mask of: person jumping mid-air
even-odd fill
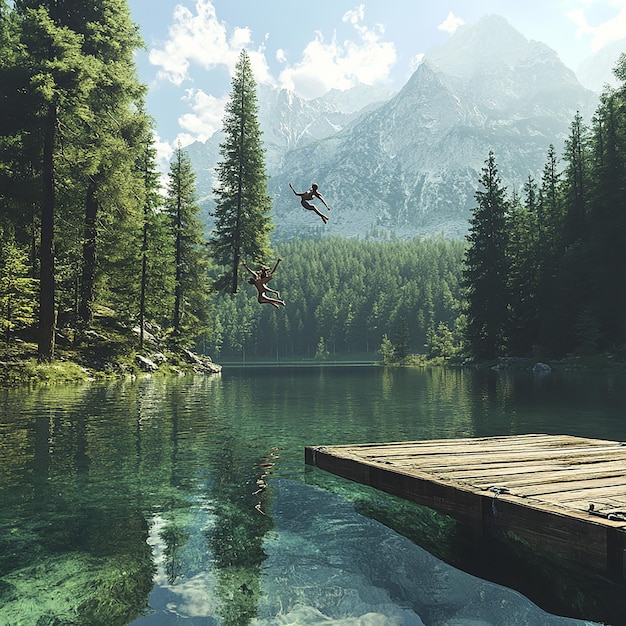
[[[266,284],[273,278],[274,273],[282,259],[279,258],[272,269],[268,271],[268,268],[262,267],[257,271],[251,270],[247,265],[245,261],[241,263],[252,276],[247,283],[254,285],[258,292],[258,302],[262,304],[267,303],[272,304],[275,308],[280,308],[280,305],[285,306],[285,301],[280,299],[280,293]],[[267,296],[267,292],[276,294],[279,298],[272,298]]]
[[[294,194],[301,198],[301,204],[305,209],[314,211],[323,221],[325,225],[329,218],[318,209],[315,205],[310,202],[313,198],[318,198],[329,211],[330,209],[322,195],[318,191],[318,186],[316,183],[312,183],[310,189],[304,192],[296,192],[291,183],[289,185]]]

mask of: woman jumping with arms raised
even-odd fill
[[[245,268],[253,277],[247,281],[255,286],[258,292],[258,302],[262,304],[267,303],[272,304],[275,308],[280,308],[280,305],[285,306],[284,300],[268,297],[267,292],[275,293],[280,299],[280,292],[271,288],[267,284],[273,277],[274,273],[282,259],[279,258],[272,269],[268,271],[268,268],[262,267],[257,271],[251,270],[243,260],[242,264]]]

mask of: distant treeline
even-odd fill
[[[255,287],[244,285],[236,296],[226,295],[217,297],[214,303],[211,328],[207,348],[213,355],[269,358],[294,357],[324,358],[332,355],[370,353],[374,359],[385,334],[402,356],[414,351],[423,353],[428,333],[444,323],[453,327],[460,311],[460,281],[465,242],[428,239],[377,243],[335,238],[316,241],[297,241],[276,246],[277,253],[283,260],[271,284],[287,302],[281,310],[257,303]]]

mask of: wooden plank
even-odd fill
[[[521,450],[517,448],[477,451],[479,450],[453,450],[443,449],[426,451],[412,447],[387,453],[380,450],[376,450],[363,454],[356,450],[353,452],[363,458],[376,459],[398,464],[403,464],[409,462],[417,456],[421,459],[420,465],[445,468],[446,464],[459,465],[468,463],[481,464],[509,463],[513,461],[525,463],[538,462],[560,463],[564,467],[580,464],[590,464],[615,461],[617,454],[623,452],[620,448],[610,449],[586,448],[574,450],[570,448],[544,448],[537,450]]]
[[[569,492],[597,490],[602,490],[607,488],[618,487],[617,493],[624,492],[624,476],[610,477],[598,477],[594,479],[585,479],[572,476],[570,480],[566,481],[548,483],[530,484],[525,486],[517,485],[514,489],[514,493],[523,497],[544,496],[551,494],[558,498],[562,495],[564,500],[570,499]]]
[[[572,476],[589,479],[616,476],[626,476],[626,461],[615,461],[601,464],[582,465],[574,468],[555,468],[549,463],[545,463],[531,466],[523,465],[509,466],[505,463],[499,463],[494,466],[468,466],[458,469],[452,468],[446,473],[449,477],[461,480],[477,480],[488,479],[494,476],[503,476],[506,471],[507,483],[513,485],[517,483],[524,484],[531,480],[537,483],[544,482],[558,482],[570,480]]]
[[[305,461],[320,468],[446,513],[468,524],[478,532],[491,532],[497,524],[498,529],[505,528],[539,545],[555,549],[565,556],[621,577],[624,573],[626,520],[606,518],[606,511],[626,511],[626,446],[618,442],[561,435],[529,434],[530,435],[364,444],[358,445],[305,448]],[[595,511],[589,512],[589,503],[594,503]]]

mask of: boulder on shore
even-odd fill
[[[201,373],[217,373],[221,372],[221,366],[213,363],[211,358],[207,355],[202,357],[187,349],[182,349],[181,353],[187,362],[193,365],[194,371]]]
[[[153,372],[158,369],[158,365],[154,363],[151,359],[150,359],[139,354],[135,356],[135,361],[141,370],[145,372]]]

